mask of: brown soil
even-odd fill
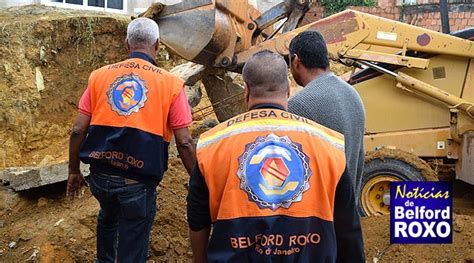
[[[114,17],[106,15],[82,13],[36,6],[5,10],[0,13],[0,55],[0,77],[5,80],[0,83],[0,117],[1,121],[0,130],[0,167],[38,163],[46,153],[54,153],[52,157],[61,158],[79,97],[86,87],[88,76],[91,71],[105,64],[123,59],[126,55],[123,42],[127,20],[122,17]],[[43,77],[44,87],[36,83],[40,73]]]
[[[0,80],[0,139],[0,168],[15,166],[38,164],[47,154],[57,159],[64,159],[70,127],[76,112],[78,101],[86,86],[89,75],[92,71],[104,65],[117,62],[126,58],[127,54],[124,43],[129,17],[92,12],[82,12],[35,5],[25,7],[0,10]],[[164,48],[158,55],[158,64],[168,70],[182,61],[170,56]],[[40,74],[45,82],[42,86]]]
[[[57,184],[19,195],[5,189],[0,189],[0,222],[4,226],[0,228],[0,261],[9,262],[25,261],[36,253],[35,261],[46,262],[91,262],[95,256],[95,227],[98,204],[86,188],[82,197],[72,201],[64,198],[64,184]],[[456,193],[462,193],[455,197],[454,208],[454,243],[447,245],[390,245],[389,236],[389,216],[362,218],[362,224],[366,250],[367,262],[375,262],[374,259],[380,262],[463,262],[473,258],[472,252],[474,248],[474,216],[473,187],[464,185],[461,190],[455,185]],[[188,177],[178,158],[172,157],[170,161],[170,168],[158,190],[158,212],[154,221],[150,244],[150,261],[155,262],[190,262],[190,251],[188,243],[185,205]],[[12,242],[17,242],[15,249],[7,246]]]
[[[4,225],[0,229],[0,262],[14,262],[25,261],[35,253],[34,261],[47,262],[92,262],[95,258],[95,237],[96,215],[99,208],[97,202],[88,189],[84,189],[84,195],[75,201],[64,198],[64,184],[58,184],[20,194],[16,194],[5,189],[0,189],[0,224]],[[185,202],[187,190],[188,176],[177,157],[172,157],[170,161],[170,167],[161,185],[158,189],[159,194],[157,200],[158,212],[154,221],[150,244],[150,259],[156,262],[182,262],[189,261],[191,255],[189,250],[187,226],[185,215]],[[8,248],[11,242],[17,242],[16,248]]]
[[[29,166],[53,160],[57,162],[65,160],[70,126],[76,113],[78,101],[87,84],[89,73],[106,64],[117,62],[126,58],[127,52],[123,43],[129,18],[101,13],[72,11],[36,5],[0,11],[0,79],[0,90],[0,168],[15,166]],[[44,262],[75,262],[92,261],[95,257],[95,228],[98,205],[87,189],[82,198],[74,201],[64,199],[64,185],[57,184],[18,195],[4,188],[0,189],[0,262],[15,262],[29,260]],[[159,189],[158,212],[155,221],[151,241],[151,258],[158,262],[182,262],[189,259],[185,210],[185,200],[187,176],[179,162],[171,158],[168,175]],[[182,62],[162,48],[157,57],[159,65],[168,70]],[[37,81],[37,71],[42,73],[44,87]],[[12,242],[16,242],[15,248],[8,248]]]
[[[362,227],[364,235],[366,254],[366,258],[368,262],[472,262],[474,259],[474,226],[473,213],[468,215],[454,214],[454,219],[453,226],[454,230],[453,235],[453,244],[414,244],[410,245],[390,244],[389,220],[389,216],[383,216],[371,217],[362,219]]]

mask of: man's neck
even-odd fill
[[[130,50],[130,54],[136,52],[143,53],[150,57],[152,59],[156,62],[155,55],[156,57],[156,53],[154,52],[149,51],[151,50],[141,49],[136,49],[134,50]]]
[[[264,104],[271,105],[277,105],[286,110],[288,109],[288,102],[287,98],[284,100],[272,100],[256,99],[252,99],[248,101],[247,106],[247,110],[250,110],[256,107],[258,107],[258,105],[266,105]]]
[[[329,69],[316,68],[314,69],[309,69],[305,77],[303,77],[303,86],[305,86],[320,76],[330,71],[329,70]]]

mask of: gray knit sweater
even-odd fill
[[[363,140],[365,125],[365,113],[362,101],[354,88],[332,73],[328,72],[318,77],[311,82],[301,91],[289,100],[289,111],[312,120],[324,126],[341,133],[345,136],[345,151],[347,166],[347,171],[352,180],[357,194],[358,192],[364,164],[364,154]]]

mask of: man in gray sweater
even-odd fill
[[[363,104],[358,94],[353,87],[332,73],[329,69],[328,51],[323,37],[319,32],[313,31],[305,31],[296,36],[291,42],[289,47],[290,57],[290,66],[292,74],[295,80],[300,86],[304,86],[303,90],[289,100],[289,111],[312,120],[341,133],[345,136],[346,145],[345,152],[347,163],[347,174],[351,177],[356,197],[358,197],[363,169],[365,152],[364,154],[363,140],[365,125],[365,113]],[[356,198],[357,206],[360,198]]]

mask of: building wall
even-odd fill
[[[0,8],[4,8],[14,6],[24,5],[40,3],[40,0],[0,0]]]
[[[351,7],[352,9],[399,21],[436,31],[441,32],[441,22],[439,8],[439,4],[424,4],[422,5],[418,5],[399,7],[400,6],[384,7]],[[455,3],[451,4],[448,4],[449,18],[450,30],[453,32],[474,26],[474,4],[464,3]]]
[[[378,5],[374,7],[353,6],[348,8],[359,11],[390,19],[399,21],[440,32],[441,30],[441,22],[439,8],[439,4],[433,2],[439,2],[435,0],[418,0],[418,2],[422,2],[425,4],[409,5],[399,6],[400,0],[379,0]],[[452,0],[448,5],[450,29],[453,32],[474,26],[474,3],[466,3]],[[324,7],[316,5],[307,14],[304,21],[305,24],[321,19],[324,15]],[[427,4],[426,2],[431,2]]]

